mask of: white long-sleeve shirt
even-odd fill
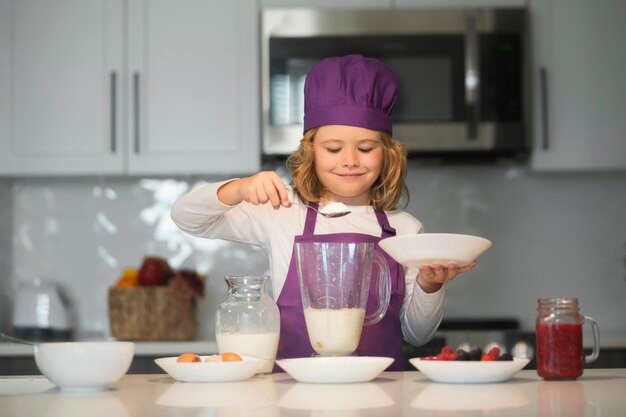
[[[172,208],[171,215],[174,222],[184,231],[194,236],[221,239],[260,246],[266,250],[269,256],[273,294],[275,300],[278,299],[286,279],[293,249],[294,237],[303,234],[307,210],[297,195],[289,186],[289,200],[294,202],[293,207],[275,210],[270,204],[256,205],[244,202],[232,206],[222,203],[217,196],[217,189],[228,181],[205,184],[180,197]],[[405,267],[405,295],[400,314],[401,326],[404,339],[417,347],[429,341],[440,324],[443,314],[445,287],[434,293],[426,293],[415,283],[419,269],[412,267]],[[329,219],[318,214],[314,234],[323,234],[355,232],[378,236],[382,233],[373,208],[369,206],[347,206],[353,212],[347,216]],[[408,213],[398,210],[386,212],[391,227],[396,229],[397,235],[423,233],[422,223]]]

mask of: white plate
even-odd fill
[[[251,378],[256,372],[261,367],[266,363],[262,360],[247,356],[242,356],[242,361],[224,362],[204,362],[207,356],[200,356],[203,362],[189,362],[180,363],[176,362],[178,357],[168,357],[155,359],[155,363],[173,378],[179,381],[186,382],[220,382],[241,381]]]
[[[477,236],[457,234],[424,233],[420,234],[401,235],[384,239],[379,242],[379,246],[398,262],[403,265],[418,267],[424,265],[456,263],[460,266],[464,266],[476,259],[488,249],[493,244],[490,240]]]
[[[425,360],[418,358],[413,358],[408,360],[412,365],[433,381],[437,382],[454,383],[487,383],[502,382],[511,378],[529,363],[530,359],[525,359],[515,358],[511,361],[449,361]]]
[[[276,363],[292,377],[300,382],[317,383],[354,383],[371,381],[387,368],[395,359],[386,357],[347,356],[345,357],[318,357],[285,359],[277,360]]]

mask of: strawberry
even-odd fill
[[[491,348],[487,354],[491,359],[493,361],[497,361],[500,354],[500,349],[496,346],[495,346]]]

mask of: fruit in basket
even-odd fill
[[[139,285],[145,286],[166,285],[172,275],[172,271],[166,260],[158,257],[151,256],[149,257],[145,257],[138,273],[138,277]]]
[[[117,281],[115,286],[118,288],[134,288],[139,286],[138,270],[134,268],[125,268],[121,277]]]
[[[193,270],[187,269],[182,269],[175,272],[172,278],[171,277],[172,281],[177,280],[182,280],[194,294],[200,297],[204,297],[204,277]]]

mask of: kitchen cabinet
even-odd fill
[[[42,0],[0,0],[0,30],[11,36],[3,36],[0,45],[0,88],[11,93],[4,95],[0,104],[0,173],[12,175],[63,174],[173,174],[250,173],[260,170],[258,74],[258,19],[256,2],[241,0],[227,2],[194,0],[61,0],[53,2]]]
[[[391,7],[393,0],[261,0],[261,5],[263,8],[276,7],[295,7],[318,8],[351,9],[366,8],[387,8]]]
[[[0,95],[0,169],[2,173],[98,172],[105,173],[122,172],[123,162],[121,151],[121,109],[114,97],[119,90],[122,66],[123,0],[62,0],[51,2],[40,0],[0,0],[0,43]]]
[[[0,356],[0,375],[42,375],[35,361],[34,357],[31,355],[29,356],[3,357]],[[130,374],[159,374],[164,372],[154,361],[156,359],[163,356],[141,356],[135,355],[127,373]]]
[[[272,7],[305,7],[324,8],[347,9],[382,8],[402,8],[425,7],[507,7],[515,6],[518,7],[524,7],[527,0],[261,0],[261,4],[263,8]]]
[[[465,7],[469,8],[488,7],[524,7],[526,4],[526,0],[395,0],[395,7],[400,8],[423,7]]]
[[[623,81],[623,76],[626,72],[626,56],[623,52],[622,40],[626,37],[626,3],[619,0],[600,0],[592,2],[584,0],[531,0],[529,4],[530,9],[533,50],[533,107],[534,115],[533,130],[534,146],[531,161],[533,169],[537,171],[626,169],[626,85]]]

